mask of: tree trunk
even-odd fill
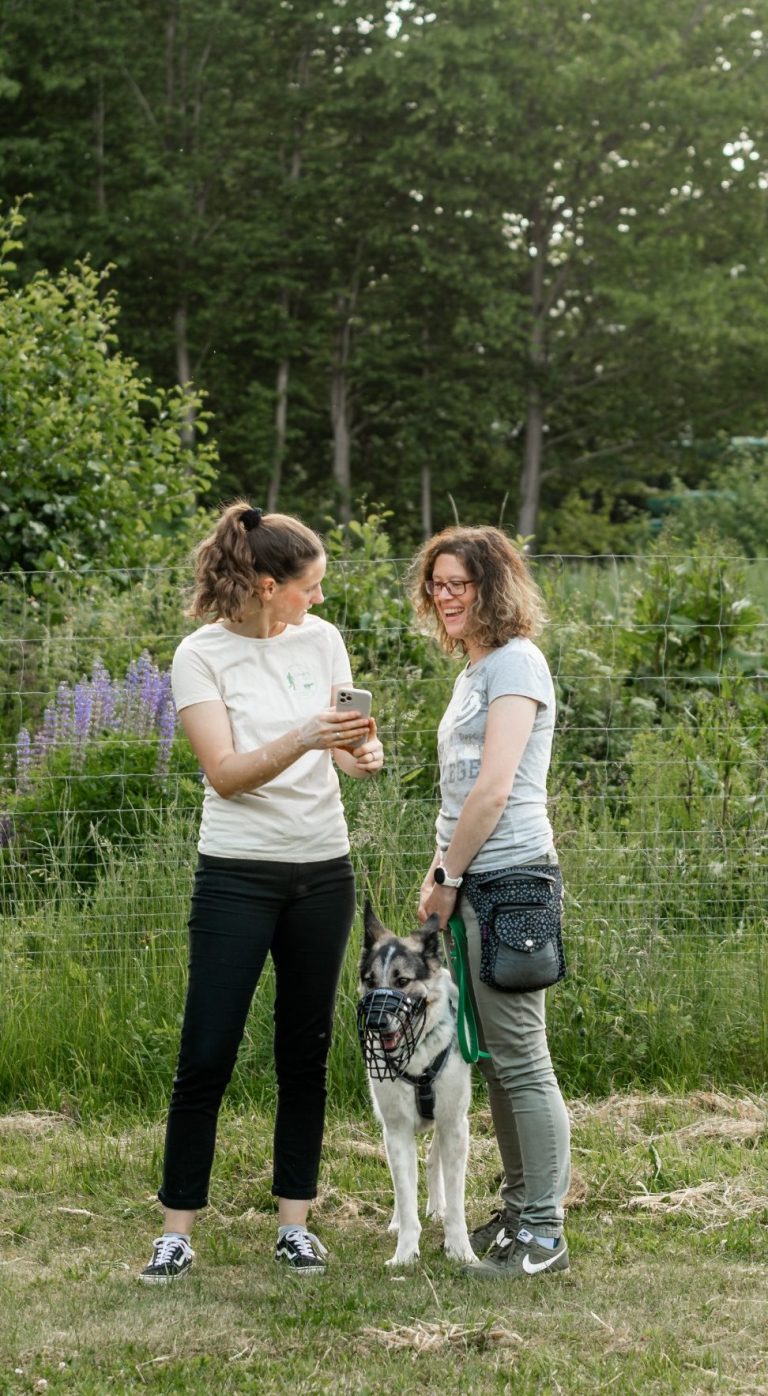
[[[333,436],[333,477],[338,494],[341,523],[348,524],[351,518],[351,465],[350,448],[351,434],[350,411],[346,359],[340,357],[333,366],[331,389],[331,412]]]
[[[278,365],[276,385],[275,438],[272,475],[270,481],[267,498],[267,509],[271,513],[277,509],[282,480],[282,471],[286,447],[287,425],[287,404],[290,364],[287,358]]]
[[[531,539],[535,537],[539,510],[543,457],[545,408],[542,390],[542,375],[546,360],[545,339],[545,309],[543,301],[546,243],[542,238],[537,245],[537,254],[533,261],[531,284],[531,308],[532,322],[529,346],[528,369],[527,415],[523,467],[521,478],[518,532],[524,538]]]
[[[357,271],[349,294],[339,296],[337,300],[338,321],[331,381],[331,417],[333,437],[333,478],[338,494],[341,523],[348,524],[351,518],[351,408],[348,372],[351,353],[352,319],[357,296]]]
[[[543,454],[543,430],[544,416],[540,390],[538,383],[532,382],[529,387],[523,469],[522,473],[520,507],[518,519],[518,532],[523,538],[532,539],[536,533],[540,496],[541,473]]]
[[[269,512],[277,508],[281,487],[287,435],[287,410],[290,373],[290,361],[287,356],[278,363],[276,382],[276,396],[274,426],[275,433],[272,474],[268,490],[267,505]],[[289,184],[295,184],[301,177],[303,129],[297,126],[294,132],[294,142],[287,174]],[[311,56],[306,46],[300,53],[296,74],[299,89],[308,86],[310,71],[309,61]],[[285,290],[281,296],[281,308],[286,324],[290,319],[292,306],[289,293]]]

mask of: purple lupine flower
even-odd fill
[[[10,816],[5,814],[0,814],[0,848],[8,846],[13,841],[13,822]]]
[[[58,686],[55,710],[55,742],[65,743],[71,739],[74,725],[72,693],[68,685],[63,683]]]
[[[73,764],[75,769],[81,769],[85,761],[86,749],[91,732],[92,702],[92,696],[90,686],[87,680],[82,680],[75,685],[73,696]]]
[[[132,739],[145,740],[158,735],[156,772],[163,778],[168,774],[177,718],[172,693],[171,673],[157,668],[146,650],[128,665],[123,681],[113,680],[99,657],[93,662],[90,678],[83,678],[74,685],[59,684],[55,701],[46,706],[42,723],[33,740],[27,728],[21,730],[17,740],[15,756],[16,786],[19,791],[30,789],[35,775],[46,767],[50,753],[62,748],[69,751],[74,771],[82,768],[90,742],[104,732],[119,732]]]
[[[140,698],[144,735],[148,735],[155,723],[157,715],[159,692],[159,672],[152,663],[150,658],[146,651],[140,656],[141,676]]]
[[[127,671],[125,687],[125,701],[123,713],[123,729],[141,737],[149,735],[152,723],[152,715],[147,713],[151,698],[152,670],[151,661],[147,652],[143,651],[137,660],[131,662]]]
[[[157,710],[159,723],[163,713],[169,701],[173,703],[172,690],[172,680],[170,670],[163,673],[158,672],[158,705]]]
[[[49,753],[55,749],[57,732],[57,710],[55,704],[49,704],[44,711],[43,723],[34,737],[32,749],[32,770],[37,771],[45,766]]]
[[[16,743],[16,789],[19,794],[29,790],[31,782],[30,778],[32,761],[31,740],[27,727],[22,727],[18,735]]]
[[[125,696],[130,701],[139,691],[141,680],[140,672],[136,661],[131,661],[126,672],[125,687]]]
[[[93,732],[101,730],[108,730],[112,727],[115,707],[115,687],[109,674],[102,661],[97,657],[93,662],[90,684],[92,699],[92,707],[91,728]]]
[[[169,693],[158,719],[157,725],[160,739],[158,748],[157,767],[157,773],[164,777],[168,774],[171,753],[176,727],[176,708],[172,697]]]

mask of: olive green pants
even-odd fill
[[[545,990],[523,993],[502,992],[480,983],[480,926],[468,898],[462,895],[456,910],[466,926],[470,988],[481,1048],[491,1055],[477,1063],[488,1085],[491,1113],[504,1173],[501,1197],[505,1211],[536,1235],[559,1237],[564,1221],[563,1201],[570,1183],[570,1122],[552,1065],[545,1029]]]

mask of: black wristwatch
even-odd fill
[[[449,877],[443,865],[441,864],[435,868],[433,876],[436,884],[440,886],[446,886],[450,888],[457,889],[462,885],[463,877],[461,876],[454,878]]]

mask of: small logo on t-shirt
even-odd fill
[[[290,691],[310,691],[315,689],[317,685],[316,680],[310,671],[302,669],[301,670],[287,671],[286,676],[286,682]]]

